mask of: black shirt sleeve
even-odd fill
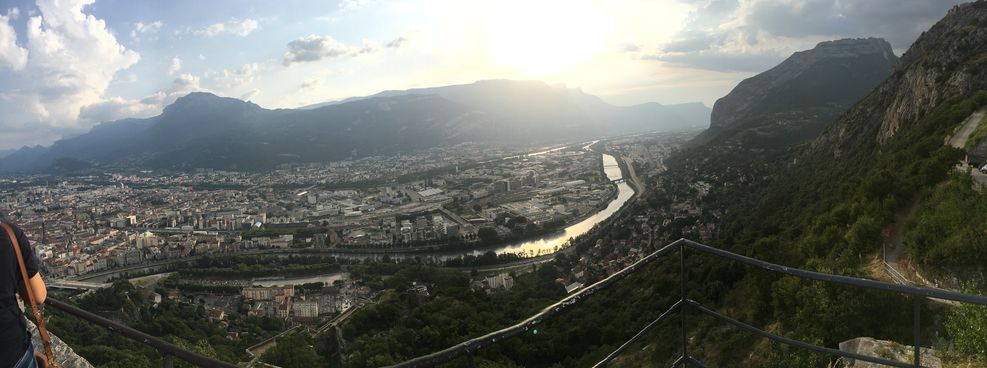
[[[30,242],[25,233],[19,227],[12,226],[16,237],[21,249],[21,253],[24,258],[26,270],[29,278],[33,278],[39,271],[39,261],[35,253],[30,245]]]

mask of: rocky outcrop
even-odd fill
[[[912,363],[914,356],[914,347],[900,344],[891,341],[879,340],[868,337],[859,337],[839,343],[840,351],[855,353],[863,355],[882,358],[905,363]],[[942,362],[940,358],[936,356],[937,352],[933,349],[920,348],[921,359],[921,367],[938,368],[942,368]],[[884,365],[844,358],[844,363],[843,367],[851,368],[881,368],[885,367]]]
[[[712,112],[710,129],[698,137],[697,143],[705,143],[719,138],[726,140],[741,134],[777,136],[768,139],[780,140],[778,146],[785,146],[812,138],[853,104],[862,98],[882,81],[890,75],[897,60],[890,46],[885,40],[877,38],[865,38],[822,42],[812,49],[795,53],[776,67],[741,82],[727,95],[715,102]],[[739,144],[749,143],[740,138]]]
[[[915,122],[947,99],[968,95],[987,88],[987,2],[981,1],[959,5],[950,10],[946,16],[929,30],[921,35],[912,46],[901,58],[890,77],[859,103],[852,108],[813,142],[813,151],[821,151],[836,157],[842,157],[849,151],[858,147],[877,147],[887,142],[906,126]]]
[[[92,368],[93,366],[84,358],[76,354],[69,345],[53,334],[49,333],[51,340],[53,352],[60,366],[64,368]],[[28,324],[28,329],[33,337],[33,343],[37,351],[43,351],[43,345],[35,325],[29,319]]]

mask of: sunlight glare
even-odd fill
[[[499,2],[497,7],[491,11],[486,29],[487,49],[493,61],[505,67],[513,69],[530,77],[543,77],[563,72],[589,60],[604,50],[604,45],[610,24],[604,13],[593,9],[588,3],[572,1],[514,1],[510,2]]]

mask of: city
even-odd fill
[[[0,0],[0,264],[0,368],[267,368],[574,368],[578,367],[987,368],[987,124],[987,0],[711,0],[539,1],[355,0],[230,1]]]
[[[339,313],[372,301],[381,292],[344,269],[369,257],[391,256],[395,261],[409,256],[443,265],[455,257],[492,251],[517,256],[493,262],[503,268],[474,275],[471,287],[479,291],[511,290],[514,275],[528,271],[526,257],[550,261],[560,246],[531,250],[517,244],[551,235],[600,213],[613,202],[619,210],[628,198],[618,201],[613,177],[624,180],[616,159],[606,167],[598,150],[616,155],[626,167],[634,167],[646,178],[664,170],[662,160],[688,135],[659,133],[524,151],[490,147],[468,162],[459,150],[362,159],[322,165],[290,165],[269,173],[232,172],[207,169],[171,174],[150,171],[94,174],[68,177],[27,176],[3,178],[0,206],[17,210],[12,214],[29,236],[53,287],[82,291],[108,287],[122,276],[143,287],[153,305],[165,300],[204,304],[211,320],[223,321],[227,313],[276,318],[306,325],[339,320]],[[588,269],[596,266],[612,274],[641,254],[649,245],[626,239],[619,243],[623,256],[598,254],[582,258],[560,282],[571,292],[590,280]],[[212,272],[207,264],[225,258],[261,265],[272,264],[261,256],[290,254],[315,257],[329,266],[293,269],[275,268],[253,272],[247,266]],[[393,178],[384,184],[366,184],[367,176]],[[426,178],[407,178],[411,172],[431,172]],[[414,290],[428,296],[428,285],[417,285]],[[602,219],[580,226],[586,230]],[[458,148],[477,152],[478,147]]]

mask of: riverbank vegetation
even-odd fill
[[[285,257],[259,257],[243,256],[221,257],[203,257],[191,263],[189,267],[176,269],[180,275],[188,278],[203,277],[244,278],[279,276],[290,277],[309,276],[330,273],[341,272],[341,266],[334,257],[301,256],[289,255]]]

